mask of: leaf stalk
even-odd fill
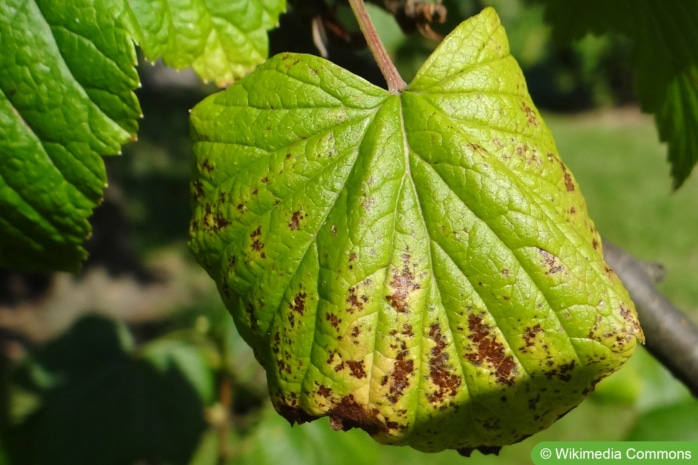
[[[349,0],[350,5],[371,52],[377,64],[387,83],[389,92],[395,94],[399,94],[408,86],[402,78],[387,52],[375,28],[365,7],[363,0]]]

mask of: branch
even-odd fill
[[[670,370],[673,375],[686,385],[694,396],[698,398],[698,327],[684,314],[671,303],[655,286],[657,279],[655,272],[656,268],[633,257],[615,245],[604,241],[604,257],[623,282],[637,308],[638,316],[646,338],[646,347],[651,354]]]

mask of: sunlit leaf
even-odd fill
[[[530,99],[521,71],[509,52],[505,34],[492,8],[457,27],[432,55],[406,90],[396,96],[319,58],[293,54],[277,55],[227,91],[208,98],[192,111],[195,160],[190,248],[214,279],[240,330],[265,368],[274,406],[293,423],[328,415],[333,429],[363,428],[381,443],[409,445],[430,452],[452,447],[467,453],[513,443],[546,427],[579,403],[601,379],[615,370],[629,357],[642,335],[631,302],[617,277],[602,260],[600,243],[575,180],[559,158],[552,137]]]

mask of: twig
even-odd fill
[[[604,257],[623,282],[637,308],[638,316],[646,338],[646,347],[651,354],[670,370],[672,374],[687,386],[694,396],[698,398],[698,327],[655,288],[656,278],[647,264],[633,257],[615,245],[604,241]]]
[[[363,0],[349,0],[350,5],[371,52],[388,85],[388,90],[394,94],[398,94],[408,86],[400,75],[388,54],[369,16],[364,4]]]

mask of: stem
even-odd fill
[[[389,92],[394,94],[398,94],[405,89],[407,85],[400,75],[388,54],[369,16],[364,4],[363,0],[349,0],[350,5],[371,52],[377,64],[387,83]]]

